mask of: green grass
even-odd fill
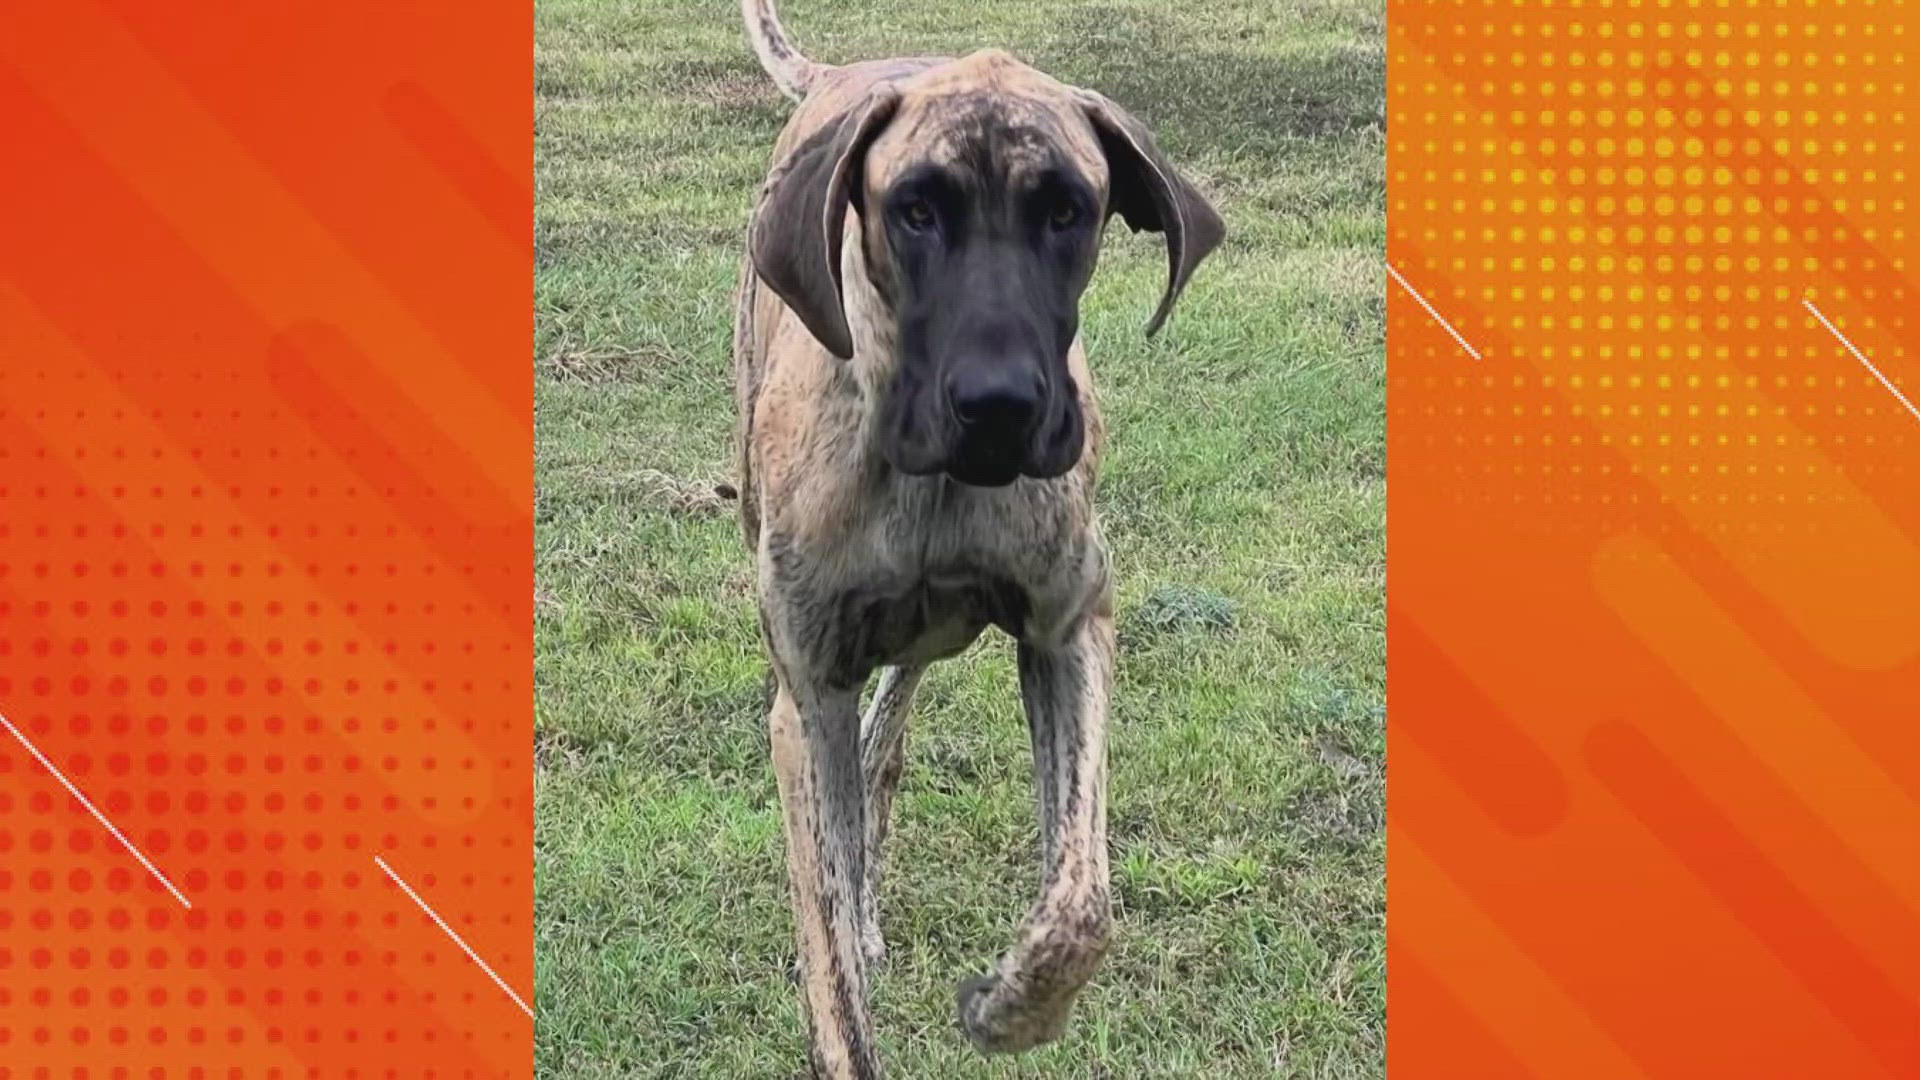
[[[1118,575],[1123,645],[1111,737],[1111,829],[1119,942],[1060,1044],[1019,1058],[981,1059],[953,1029],[951,990],[1006,945],[1036,886],[1036,828],[1010,646],[998,635],[930,674],[915,710],[882,910],[891,956],[873,991],[879,1040],[894,1077],[1379,1076],[1384,1062],[1384,274],[1383,6],[1379,0],[1131,0],[1097,5],[1041,0],[919,5],[787,0],[783,14],[801,49],[824,61],[1004,46],[1060,78],[1103,91],[1144,118],[1219,206],[1231,230],[1157,340],[1141,336],[1166,265],[1158,237],[1113,226],[1082,320],[1112,436],[1100,496]],[[731,477],[731,295],[746,216],[786,109],[747,51],[732,0],[540,0],[537,10],[538,597],[537,837],[538,1069],[544,1077],[794,1078],[804,1070],[804,1026],[786,973],[792,957],[778,814],[761,713],[763,662],[739,526],[708,485]]]

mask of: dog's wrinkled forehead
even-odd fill
[[[883,191],[902,175],[925,165],[941,166],[992,190],[1016,187],[1021,179],[1051,168],[1070,167],[1101,193],[1107,188],[1107,162],[1083,104],[1071,88],[997,50],[987,50],[931,69],[898,84],[902,95],[897,114],[869,151],[865,180],[870,191]]]

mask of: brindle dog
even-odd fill
[[[1111,580],[1091,498],[1103,430],[1078,332],[1078,300],[1092,273],[1108,217],[1166,236],[1170,278],[1147,332],[1160,326],[1195,266],[1224,236],[1218,213],[1164,157],[1140,122],[1100,95],[1063,84],[999,51],[830,66],[805,59],[789,44],[770,0],[741,0],[750,39],[766,71],[799,104],[781,136],[750,227],[750,256],[740,278],[735,338],[743,528],[757,559],[759,609],[776,685],[768,724],[784,815],[801,972],[815,1071],[833,1079],[881,1075],[866,1004],[867,974],[884,952],[875,909],[882,848],[901,767],[907,709],[926,664],[964,651],[991,623],[1017,640],[1019,679],[1031,735],[1042,847],[1041,893],[994,972],[961,985],[958,1022],[982,1051],[1020,1051],[1059,1037],[1074,997],[1108,950],[1111,924],[1105,826],[1105,728],[1114,661]],[[863,717],[858,698],[876,668],[883,674]]]

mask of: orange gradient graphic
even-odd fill
[[[1920,364],[1910,320],[1915,116],[1905,0],[1544,0],[1534,3],[1394,3],[1389,13],[1390,508],[1390,1069],[1395,1076],[1920,1077],[1920,483]]]
[[[531,13],[521,6],[429,4],[164,5],[81,0],[9,7],[0,17],[0,100],[9,160],[0,207],[0,718],[0,1077],[491,1077],[531,1072],[532,955],[531,748]]]

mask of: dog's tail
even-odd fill
[[[814,80],[829,68],[805,57],[794,48],[780,22],[773,0],[741,0],[741,8],[749,38],[761,64],[781,91],[796,101],[803,99]]]

